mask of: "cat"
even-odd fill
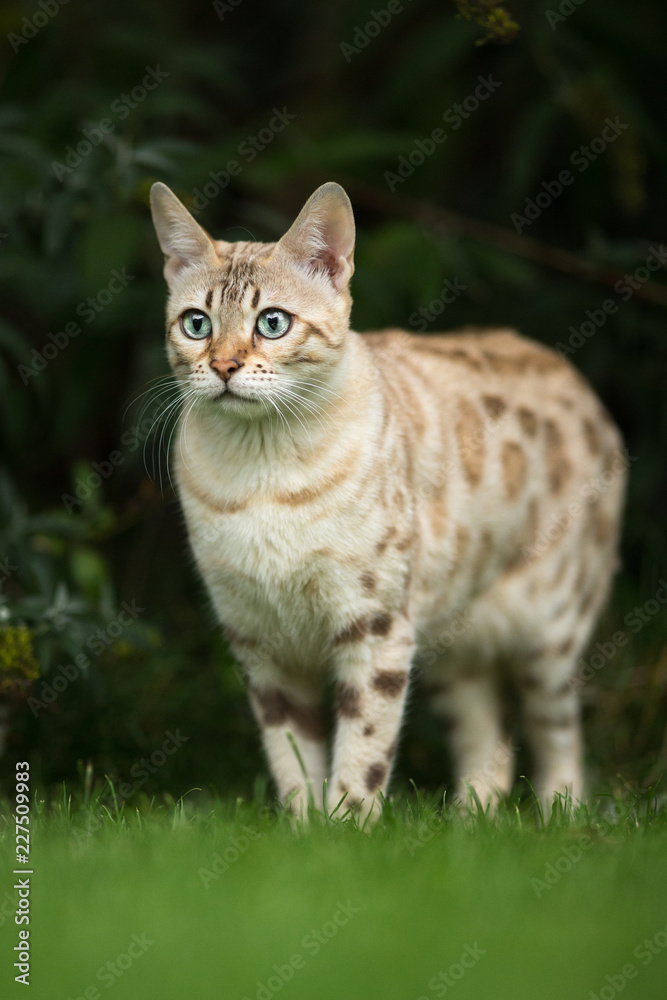
[[[379,815],[395,758],[413,663],[447,734],[461,797],[491,808],[513,788],[513,757],[503,726],[499,687],[509,675],[519,696],[537,793],[547,806],[558,792],[578,801],[583,794],[578,662],[606,599],[616,565],[627,462],[620,434],[583,377],[557,353],[510,330],[467,328],[439,335],[414,335],[395,330],[360,335],[349,328],[355,225],[349,197],[337,183],[327,183],[315,190],[286,234],[274,244],[213,240],[164,183],[151,187],[152,212],[168,287],[167,354],[184,399],[174,471],[194,557],[233,652],[241,665],[278,794],[298,817],[312,806],[372,823]],[[330,764],[322,701],[329,680],[334,684],[335,731]]]

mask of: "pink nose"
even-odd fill
[[[229,359],[219,359],[215,358],[210,361],[210,365],[217,373],[222,380],[226,383],[230,378],[232,373],[242,367],[242,363],[235,358]]]

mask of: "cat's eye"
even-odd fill
[[[190,309],[183,313],[180,319],[181,328],[186,335],[193,339],[204,339],[210,336],[212,331],[212,324],[210,318],[204,313],[195,309]]]
[[[288,313],[282,310],[274,308],[270,308],[263,311],[258,317],[256,323],[256,330],[263,336],[272,339],[277,339],[287,333],[291,326],[292,322],[292,316]]]

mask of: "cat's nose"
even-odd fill
[[[215,370],[221,379],[225,382],[229,380],[233,372],[241,368],[243,364],[235,358],[227,359],[223,359],[213,358],[210,362],[210,366]]]

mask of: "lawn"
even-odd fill
[[[420,1000],[448,996],[505,1000],[610,1000],[615,997],[664,1000],[667,990],[667,816],[648,798],[625,800],[600,799],[568,820],[558,808],[545,825],[529,806],[507,806],[496,819],[466,816],[410,794],[396,799],[370,835],[336,819],[296,832],[272,806],[188,798],[176,804],[164,799],[119,805],[110,793],[72,799],[65,790],[61,802],[37,803],[32,814],[31,981],[28,996],[46,1000],[121,998],[266,1000],[279,994],[287,1000],[373,999]],[[12,982],[12,950],[18,940],[13,893],[2,896],[0,972],[4,999],[26,994],[23,986]],[[3,872],[14,870],[14,829],[7,823],[0,842]]]

